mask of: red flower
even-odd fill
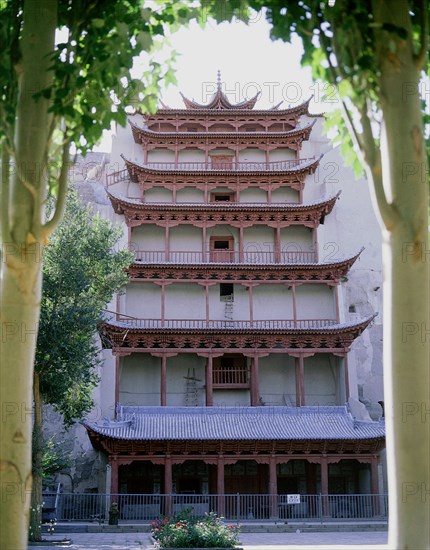
[[[235,527],[233,525],[229,525],[229,528],[232,529]]]
[[[181,527],[181,524],[179,523],[176,524],[177,527]]]
[[[166,523],[169,521],[168,518],[165,518],[164,521]]]

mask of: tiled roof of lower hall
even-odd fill
[[[83,423],[88,430],[105,437],[116,439],[141,441],[146,440],[158,441],[191,440],[209,441],[220,440],[364,440],[385,438],[385,427],[383,421],[367,421],[354,419],[346,406],[313,406],[293,407],[289,406],[233,407],[219,406],[209,407],[118,406],[118,419],[99,422],[84,421]]]

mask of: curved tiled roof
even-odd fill
[[[321,199],[304,203],[229,203],[225,202],[219,203],[151,203],[143,202],[139,199],[126,198],[112,193],[107,192],[112,203],[117,206],[132,207],[137,210],[148,210],[179,211],[185,210],[199,212],[203,211],[220,212],[250,212],[254,211],[269,212],[299,212],[313,209],[316,207],[332,206],[341,193],[339,190],[333,197],[322,197]]]
[[[238,109],[234,107],[228,110],[228,114],[246,115],[250,116],[255,115],[266,115],[273,116],[275,112],[277,116],[283,116],[297,113],[302,114],[308,114],[308,110],[310,102],[313,96],[311,96],[306,101],[296,106],[283,109],[278,108],[281,104],[268,109],[262,109],[242,108]],[[167,107],[163,105],[163,108],[158,111],[161,114],[180,114],[188,116],[191,115],[203,115],[207,114],[224,116],[227,114],[226,110],[216,109],[211,109],[201,105],[199,109],[180,109]],[[313,116],[321,116],[319,115],[310,115]]]
[[[226,95],[222,91],[220,86],[217,90],[207,105],[203,105],[187,98],[181,93],[181,96],[187,109],[196,110],[202,110],[200,109],[209,110],[252,110],[260,94],[260,91],[252,98],[249,100],[245,100],[236,104],[231,104]]]
[[[306,335],[313,334],[333,334],[362,327],[364,329],[374,320],[378,313],[375,313],[370,316],[357,322],[355,320],[342,323],[338,323],[335,321],[327,321],[327,324],[322,326],[315,320],[317,326],[308,326],[304,327],[299,324],[304,321],[282,320],[259,321],[257,320],[252,322],[256,326],[249,326],[245,323],[251,324],[251,321],[244,321],[238,322],[225,320],[208,322],[204,320],[190,320],[190,326],[186,326],[187,320],[179,320],[178,323],[183,321],[183,325],[173,329],[168,328],[169,320],[164,321],[165,325],[164,327],[161,320],[144,319],[140,319],[132,317],[127,321],[111,319],[102,323],[106,328],[115,331],[126,329],[133,332],[167,331],[168,330],[180,333],[205,332],[214,332],[218,333],[229,332],[239,333],[243,332],[248,333],[262,333],[267,332],[270,334],[302,334]],[[264,327],[264,323],[268,324],[272,323],[272,326]],[[193,326],[199,324],[200,322],[201,326]],[[243,326],[237,323],[243,323]]]
[[[128,440],[182,440],[301,440],[360,440],[385,438],[384,422],[360,421],[353,418],[346,406],[318,406],[288,407],[284,406],[264,407],[134,407],[120,406],[118,421],[90,422],[82,422],[88,430],[109,438]]]
[[[292,137],[311,130],[316,122],[316,119],[309,123],[303,126],[298,126],[291,130],[275,132],[262,131],[250,132],[187,132],[165,131],[159,131],[151,130],[146,127],[142,127],[136,124],[129,119],[128,121],[132,129],[135,141],[139,135],[150,137],[167,138],[171,138],[175,137],[195,139],[201,137],[210,137],[214,138],[219,137],[240,137],[253,138],[260,137],[264,138],[271,137]]]

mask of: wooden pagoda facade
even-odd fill
[[[315,121],[309,116],[308,102],[290,109],[254,110],[256,98],[232,106],[219,83],[213,99],[205,106],[184,98],[186,109],[161,108],[155,115],[134,115],[130,125],[135,147],[140,148],[140,159],[132,161],[130,151],[122,150],[125,169],[107,176],[108,195],[114,211],[126,222],[129,246],[135,253],[125,300],[118,299],[117,311],[99,326],[103,344],[115,357],[115,387],[116,417],[106,424],[85,422],[93,446],[105,454],[112,468],[111,492],[214,493],[244,492],[277,493],[378,492],[378,462],[385,434],[382,423],[355,421],[345,404],[351,395],[347,353],[375,316],[345,323],[339,306],[339,286],[361,254],[358,250],[343,258],[319,258],[318,228],[341,201],[340,193],[305,202],[302,195],[323,157],[301,158],[302,143],[310,138]],[[309,388],[324,386],[324,377],[335,380],[320,404]],[[135,396],[135,402],[123,403],[128,390]],[[288,239],[300,239],[293,247]],[[185,384],[181,399],[178,387]]]

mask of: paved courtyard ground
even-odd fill
[[[355,549],[366,550],[374,549],[379,550],[389,550],[387,544],[387,532],[347,532],[313,533],[241,533],[240,540],[245,550],[279,550],[301,548],[308,548],[339,550],[347,548],[351,550]],[[60,540],[64,538],[71,539],[72,544],[53,546],[30,546],[31,550],[53,550],[53,548],[68,548],[72,550],[151,550],[153,546],[147,533],[62,533],[51,536],[43,535],[47,540],[51,539]]]

